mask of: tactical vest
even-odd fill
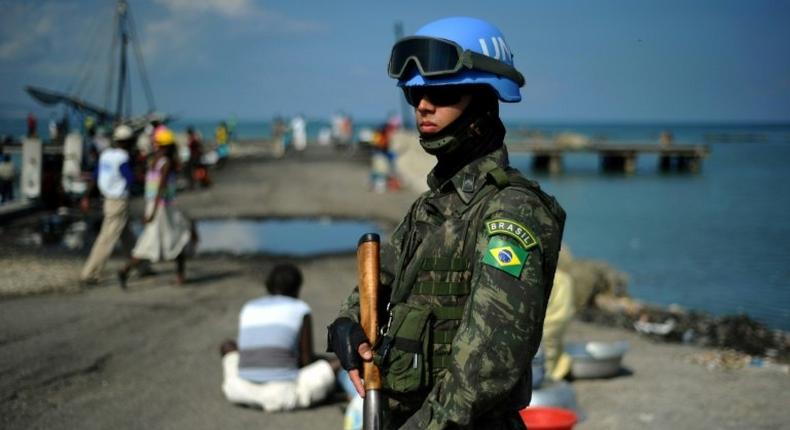
[[[524,188],[537,195],[544,204],[556,204],[553,198],[542,192],[537,184],[524,178],[514,169],[497,167],[487,173],[486,183],[463,209],[446,218],[442,214],[431,213],[429,198],[424,195],[414,203],[407,217],[408,227],[396,268],[392,294],[387,309],[388,319],[376,346],[374,359],[382,370],[384,377],[384,389],[391,395],[403,399],[423,397],[450,366],[452,342],[464,316],[464,309],[471,290],[477,234],[482,229],[482,216],[490,200],[500,191],[508,187]],[[546,284],[546,302],[550,293],[555,265],[543,263]]]

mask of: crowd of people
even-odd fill
[[[309,121],[302,113],[295,115],[288,120],[279,115],[275,116],[271,123],[271,135],[273,146],[273,155],[280,158],[288,151],[299,153],[307,148],[309,139],[308,135]],[[339,110],[329,118],[328,124],[322,124],[318,130],[315,139],[316,144],[320,146],[333,146],[339,149],[353,149],[356,143],[354,133],[354,124],[351,116]]]
[[[90,116],[83,123],[86,153],[77,169],[89,175],[87,188],[79,200],[79,205],[84,212],[89,211],[92,199],[101,198],[103,214],[101,227],[80,275],[80,284],[85,287],[98,284],[105,266],[119,241],[128,261],[117,273],[118,282],[124,290],[134,269],[140,276],[152,275],[151,264],[161,261],[174,261],[176,265],[176,285],[187,282],[185,267],[187,254],[194,250],[198,237],[194,223],[174,204],[177,190],[211,186],[211,167],[218,168],[224,165],[230,154],[234,130],[231,122],[221,122],[216,126],[214,146],[210,149],[194,126],[187,126],[185,136],[180,137],[164,124],[153,122],[138,131],[125,124],[118,125],[109,135],[106,127],[98,125]],[[130,230],[129,217],[129,198],[141,193],[145,200],[145,209],[142,221],[143,229],[136,241]]]
[[[144,135],[142,140],[128,125],[119,125],[113,132],[110,147],[102,149],[95,165],[91,186],[81,200],[81,208],[87,212],[93,191],[98,189],[103,199],[103,218],[101,228],[81,273],[80,282],[85,286],[98,284],[103,269],[119,239],[124,239],[124,250],[131,255],[129,261],[117,274],[120,285],[125,290],[130,271],[136,268],[144,275],[151,271],[148,264],[164,260],[176,262],[176,284],[186,283],[185,262],[187,245],[197,240],[196,232],[190,220],[173,205],[177,189],[177,179],[181,166],[174,132],[163,125],[154,126],[149,137]],[[150,151],[136,151],[138,164],[144,164],[144,193],[146,204],[143,220],[143,231],[132,247],[130,242],[128,201],[136,178],[130,153],[133,142],[147,141],[150,137]],[[188,145],[190,157],[201,155],[199,139],[194,133],[188,132],[189,140]],[[187,160],[185,171],[193,186],[196,170],[205,167],[197,160]]]
[[[330,146],[351,152],[366,150],[371,156],[370,188],[378,192],[401,189],[401,181],[396,168],[396,154],[391,145],[392,135],[402,127],[400,115],[391,114],[379,125],[373,127],[356,125],[347,113],[338,110],[324,123],[319,124],[309,120],[301,113],[287,118],[277,115],[270,124],[272,155],[278,159],[288,152],[298,154],[305,151],[311,138],[319,146]],[[77,165],[65,167],[68,162],[64,159],[63,184],[59,187],[56,206],[63,205],[83,193],[85,180],[93,175],[99,163],[101,153],[112,146],[113,128],[91,116],[81,117],[79,127],[71,131],[68,114],[57,121],[53,113],[49,120],[50,138],[48,142],[64,145],[64,158],[75,158]],[[211,186],[210,168],[221,169],[226,163],[232,150],[234,140],[238,139],[235,120],[219,121],[214,128],[210,141],[206,142],[198,128],[192,125],[185,127],[185,139],[177,139],[177,167],[190,189]],[[130,195],[142,195],[146,171],[146,163],[154,152],[152,140],[154,129],[160,125],[154,121],[142,130],[134,130],[135,137],[125,146],[133,173],[130,188]],[[7,191],[4,202],[13,198],[13,182],[17,181],[21,169],[17,166],[0,164],[0,187]],[[31,112],[26,119],[27,138],[39,138],[37,117]],[[79,147],[74,154],[67,152],[76,150],[69,144],[69,136],[76,133],[79,137]],[[0,163],[5,161],[0,151]],[[9,168],[15,169],[12,176]]]

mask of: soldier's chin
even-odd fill
[[[431,125],[420,125],[419,130],[421,135],[426,136],[433,136],[437,134],[440,130],[440,126],[433,124],[429,124]]]

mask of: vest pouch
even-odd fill
[[[401,302],[392,308],[392,323],[389,331],[376,351],[379,364],[383,374],[383,389],[399,393],[410,393],[428,388],[431,383],[431,368],[430,363],[432,348],[429,337],[430,329],[431,308],[423,306],[418,307]]]

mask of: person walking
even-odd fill
[[[133,175],[128,150],[133,138],[133,131],[128,125],[120,125],[113,132],[111,147],[101,152],[94,177],[94,184],[99,190],[104,199],[103,206],[103,218],[100,230],[80,274],[80,283],[84,286],[96,285],[103,269],[111,255],[119,239],[125,234],[130,234],[127,230],[127,225],[129,209],[129,190],[133,180]],[[88,191],[84,195],[81,201],[82,211],[87,211],[89,207],[89,197],[92,192]]]
[[[207,169],[202,160],[203,152],[201,135],[191,126],[187,127],[187,134],[189,154],[189,158],[186,165],[185,174],[188,180],[190,189],[194,189],[196,183],[206,188],[210,183]]]
[[[381,284],[389,303],[379,304],[387,322],[375,347],[370,346],[359,323],[359,294],[357,288],[346,298],[337,318],[328,328],[328,349],[335,352],[360,393],[364,395],[359,372],[362,362],[375,360],[383,375],[383,428],[424,429],[470,428],[525,428],[518,411],[529,404],[531,393],[531,361],[540,345],[543,319],[557,264],[566,214],[556,200],[509,165],[504,139],[505,129],[499,117],[499,102],[519,102],[524,79],[514,66],[512,52],[502,33],[490,23],[475,18],[455,17],[429,23],[412,36],[397,41],[390,54],[389,75],[397,81],[414,111],[422,148],[438,160],[427,179],[430,189],[417,199],[381,251]]]
[[[30,111],[26,119],[27,131],[26,137],[31,138],[37,137],[37,119],[35,115]]]
[[[272,128],[272,135],[273,147],[272,151],[275,158],[281,158],[284,156],[286,148],[286,135],[289,128],[281,116],[278,115],[274,118]]]
[[[298,152],[301,152],[305,150],[307,145],[307,125],[306,121],[302,115],[299,114],[292,118],[290,125],[291,130],[292,134],[292,141],[294,149]]]
[[[131,260],[117,273],[121,288],[126,289],[130,270],[140,265],[143,259],[154,263],[164,260],[176,262],[176,282],[179,286],[185,282],[185,249],[193,235],[192,225],[184,215],[173,207],[176,190],[176,159],[177,155],[173,131],[161,126],[154,131],[155,152],[146,173],[145,188],[146,206],[144,220],[144,228],[132,252]]]
[[[215,150],[218,157],[217,166],[219,168],[225,164],[230,152],[230,133],[227,125],[224,121],[219,123],[215,130],[215,140],[216,148]]]

